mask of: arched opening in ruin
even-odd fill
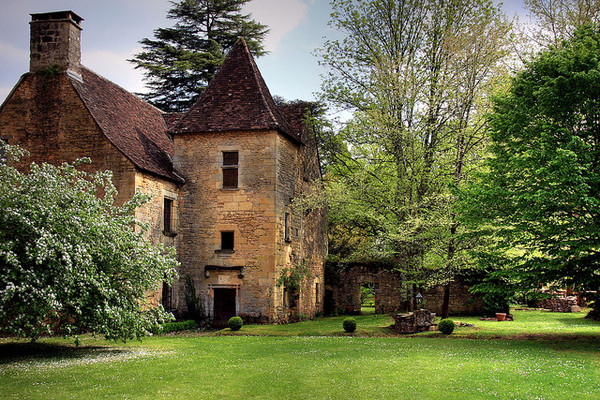
[[[376,284],[373,282],[361,282],[360,288],[361,314],[375,314],[377,298],[376,293]]]

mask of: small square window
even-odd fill
[[[226,250],[230,251],[234,250],[234,232],[228,231],[223,231],[225,232],[221,232],[221,250]]]
[[[233,152],[223,152],[223,165],[230,166],[237,166],[239,157],[237,150]]]
[[[238,169],[236,168],[223,168],[223,188],[228,188],[230,189],[234,188],[238,188]]]

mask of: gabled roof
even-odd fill
[[[82,81],[69,76],[70,81],[94,119],[109,141],[139,168],[182,184],[184,180],[173,167],[172,156],[174,152],[174,147],[167,133],[167,129],[160,110],[148,104],[119,86],[82,66]]]
[[[299,142],[299,134],[280,113],[252,57],[244,40],[240,38],[230,51],[216,75],[194,105],[182,117],[175,125],[173,129],[173,133],[195,133],[243,130],[255,130],[276,129],[295,141]]]

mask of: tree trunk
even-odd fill
[[[450,283],[447,283],[444,287],[444,293],[442,306],[441,313],[441,319],[445,319],[449,317],[449,309],[450,289]]]

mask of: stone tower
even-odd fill
[[[175,148],[174,166],[184,174],[186,184],[180,197],[179,256],[182,264],[180,275],[192,277],[205,300],[206,312],[217,322],[223,322],[231,316],[240,315],[250,322],[284,322],[297,313],[312,315],[322,310],[323,263],[326,251],[325,222],[324,213],[317,211],[307,213],[294,210],[291,203],[310,183],[321,179],[316,148],[302,123],[309,107],[308,102],[285,106],[276,105],[244,41],[240,39],[227,56],[219,71],[193,107],[172,128]],[[281,276],[295,267],[305,271],[301,288],[282,284]]]

